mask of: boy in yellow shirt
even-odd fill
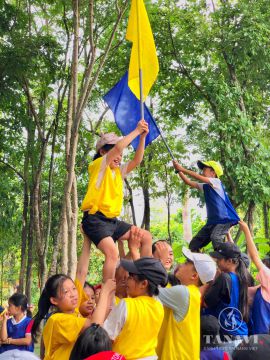
[[[183,253],[187,259],[185,263],[179,266],[175,274],[176,278],[180,281],[181,285],[177,285],[170,288],[164,288],[159,290],[159,298],[165,308],[167,317],[164,320],[158,338],[157,354],[159,360],[199,360],[200,356],[200,309],[201,297],[199,288],[202,284],[206,284],[214,279],[216,272],[216,265],[213,259],[208,254],[192,253],[188,248],[183,248]]]
[[[131,231],[133,226],[117,219],[121,211],[123,200],[123,181],[127,174],[140,164],[143,158],[145,143],[145,139],[148,133],[148,123],[144,120],[140,120],[135,130],[123,138],[119,138],[113,133],[103,134],[98,142],[96,146],[97,153],[93,161],[89,166],[89,180],[88,189],[81,208],[84,212],[82,223],[83,230],[89,238],[105,256],[105,260],[103,268],[103,281],[115,277],[115,271],[118,258],[118,252],[115,245],[115,241],[120,240],[128,240],[130,247],[132,242]],[[140,141],[137,149],[134,158],[126,164],[121,165],[122,155],[123,150],[140,134]],[[139,246],[141,251],[141,256],[151,256],[151,248],[152,238],[150,232],[141,229],[142,235]]]

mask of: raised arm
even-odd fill
[[[127,173],[131,172],[131,171],[141,163],[143,159],[145,146],[145,141],[146,137],[149,132],[148,125],[146,121],[142,120],[144,122],[143,125],[145,129],[143,133],[140,135],[140,139],[139,144],[136,151],[134,158],[130,161],[129,162],[127,168]]]
[[[173,160],[173,165],[176,170],[182,172],[184,174],[191,176],[191,177],[204,183],[211,183],[210,178],[203,176],[191,170],[186,169],[182,166],[175,160]],[[180,173],[179,174],[181,177]],[[182,179],[185,181],[183,178]]]
[[[91,241],[83,231],[81,226],[81,232],[83,236],[84,240],[81,254],[77,265],[76,278],[77,278],[83,287],[87,276],[90,258]]]
[[[82,328],[80,334],[94,323],[102,325],[107,317],[110,305],[111,302],[116,288],[116,284],[115,280],[111,279],[108,279],[102,287],[100,295],[99,301],[93,314],[91,318],[86,318],[84,325]]]
[[[261,269],[264,265],[260,258],[259,253],[254,242],[248,226],[243,220],[240,220],[239,223],[240,228],[244,233],[246,240],[247,245],[247,249],[252,260],[259,272]]]
[[[180,177],[186,184],[192,188],[196,188],[199,189],[198,184],[197,182],[191,181],[188,177],[183,174],[183,172],[179,171],[178,173]]]
[[[106,157],[107,165],[111,163],[111,162],[116,156],[121,155],[123,151],[137,136],[141,134],[148,129],[148,125],[144,125],[147,124],[144,120],[140,120],[137,125],[137,126],[133,131],[117,142],[115,146],[107,153]]]

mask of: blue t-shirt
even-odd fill
[[[261,291],[261,288],[258,288],[255,295],[253,304],[251,312],[251,334],[270,334],[270,303],[263,299]]]
[[[200,360],[229,360],[229,357],[227,353],[222,350],[218,349],[203,349],[205,350],[201,350],[200,355]]]
[[[211,184],[205,183],[202,184],[198,183],[199,189],[203,190],[205,198],[207,213],[207,224],[211,225],[212,224],[221,224],[230,223],[233,225],[237,224],[240,219],[233,206],[230,201],[230,200],[220,179],[216,178],[210,178]]]
[[[248,328],[246,322],[243,320],[242,315],[239,309],[240,285],[238,276],[234,273],[230,272],[229,275],[231,279],[230,300],[229,304],[221,300],[220,300],[216,306],[206,308],[203,313],[215,316],[219,320],[220,328],[220,334],[224,335],[241,336],[248,335]]]
[[[23,338],[25,337],[27,328],[32,319],[28,317],[24,317],[19,323],[16,323],[13,318],[7,320],[7,333],[9,338],[18,339]],[[3,344],[0,348],[0,353],[2,353],[9,350],[14,350],[14,349],[33,352],[34,350],[34,346],[31,342],[30,346],[22,345],[13,345]]]

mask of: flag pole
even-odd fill
[[[144,110],[143,91],[143,79],[142,66],[141,47],[141,31],[140,27],[139,10],[139,0],[136,0],[137,14],[137,27],[138,45],[138,54],[139,72],[139,78],[140,96],[140,107],[141,119],[144,119]]]
[[[136,0],[137,14],[137,26],[138,46],[138,53],[139,73],[139,77],[140,97],[140,109],[141,119],[144,119],[144,111],[143,90],[143,77],[142,66],[141,45],[141,31],[140,27],[139,10],[139,0]],[[155,120],[153,119],[155,125],[158,130],[163,141],[173,161],[175,159],[170,148],[167,143],[164,137]]]

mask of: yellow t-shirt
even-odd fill
[[[155,298],[147,296],[140,296],[135,298],[126,298],[121,300],[126,302],[127,312],[127,317],[123,328],[113,344],[113,351],[122,354],[128,360],[133,360],[157,355],[155,349],[157,345],[158,334],[163,320],[164,313],[162,304]]]
[[[44,360],[69,360],[70,354],[75,343],[82,329],[85,324],[86,318],[83,318],[79,312],[78,308],[82,302],[86,301],[87,297],[83,290],[82,286],[78,279],[75,279],[74,283],[78,291],[78,306],[73,314],[57,313],[50,316],[44,327],[42,336],[43,336],[44,345],[45,349],[45,355]]]
[[[90,163],[88,170],[89,176],[88,190],[82,203],[81,210],[90,212],[88,214],[94,214],[99,211],[109,218],[113,218],[119,216],[122,208],[123,200],[123,181],[120,167],[113,170],[106,163],[106,155],[101,157]]]
[[[45,355],[44,360],[69,360],[70,354],[75,343],[85,323],[86,319],[82,317],[78,317],[78,313],[71,314],[59,313],[54,313],[48,320],[43,330],[43,338],[45,349]]]
[[[78,297],[79,301],[78,302],[78,306],[75,311],[75,312],[79,312],[79,310],[78,310],[82,304],[83,302],[84,304],[84,302],[89,300],[87,295],[85,293],[83,289],[83,287],[79,280],[76,278],[74,281],[76,287],[78,292]]]
[[[188,310],[185,318],[181,321],[177,321],[175,318],[172,310],[164,306],[164,322],[162,325],[158,338],[157,354],[159,360],[199,360],[200,356],[200,303],[201,297],[199,289],[193,285],[189,285],[188,288],[190,297]]]

